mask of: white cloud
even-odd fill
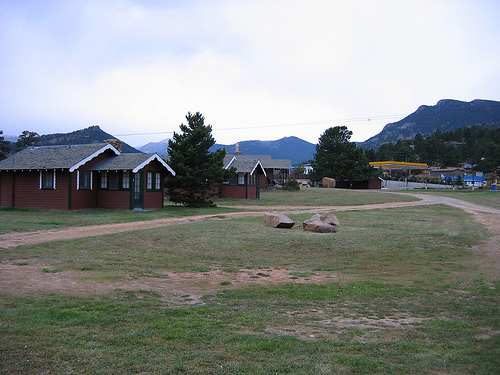
[[[332,121],[413,112],[420,104],[433,104],[444,97],[470,101],[477,97],[499,100],[500,53],[494,46],[500,35],[498,23],[500,8],[492,2],[438,1],[288,1],[208,1],[164,2],[118,1],[48,2],[49,6],[24,5],[11,1],[0,5],[0,78],[4,87],[0,92],[0,126],[6,135],[27,128],[41,132],[70,131],[95,124],[114,134],[177,130],[187,112],[201,111],[212,126],[218,142],[230,143],[246,139],[273,139],[294,135],[313,142],[328,126],[345,124],[354,131],[353,140],[363,140],[379,132],[387,121]],[[261,128],[266,125],[301,123],[305,126],[277,126]],[[126,140],[137,145],[155,137]],[[253,126],[250,130],[223,130]]]

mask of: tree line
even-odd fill
[[[461,128],[448,132],[443,132],[436,130],[434,134],[426,138],[419,133],[413,139],[399,140],[395,143],[382,144],[378,150],[370,149],[364,151],[365,155],[369,161],[398,161],[426,163],[431,166],[446,167],[457,166],[461,163],[467,163],[473,165],[475,169],[488,173],[494,171],[500,164],[500,121],[487,126],[479,125]]]
[[[0,160],[5,159],[11,152],[15,152],[19,151],[28,146],[35,146],[39,145],[40,137],[38,133],[29,131],[23,131],[18,137],[17,141],[13,144],[5,140],[3,136],[3,131],[0,130]]]

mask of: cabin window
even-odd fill
[[[257,173],[256,173],[249,175],[249,185],[255,186],[256,185],[257,185],[258,176]]]
[[[122,189],[129,189],[130,185],[130,172],[128,171],[123,171],[122,178]]]
[[[43,189],[55,189],[55,180],[56,176],[55,175],[55,171],[41,171],[40,174],[40,188]]]
[[[92,183],[92,178],[91,171],[79,171],[77,172],[78,184],[78,189],[91,189]]]
[[[155,176],[155,190],[161,190],[161,173],[156,173]]]
[[[108,173],[107,171],[103,171],[101,172],[100,181],[100,185],[101,189],[107,189],[108,185]]]
[[[238,183],[238,174],[234,174],[229,181],[225,181],[224,184],[233,185],[237,185]]]
[[[245,174],[243,173],[238,173],[238,185],[245,185]]]
[[[147,186],[147,190],[152,190],[153,186],[153,177],[154,173],[149,171],[147,173],[147,183],[146,181]]]
[[[146,175],[146,186],[147,190],[154,191],[160,191],[162,186],[161,185],[161,173],[152,171],[148,171]]]

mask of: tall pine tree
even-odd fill
[[[4,140],[3,133],[2,129],[1,131],[0,129],[0,160],[2,160],[6,158],[8,154],[11,150],[11,146],[9,142]]]
[[[202,207],[215,205],[210,199],[217,194],[215,188],[223,182],[229,180],[234,170],[224,170],[223,161],[226,152],[223,148],[210,153],[209,148],[215,144],[215,139],[211,136],[212,126],[204,124],[204,117],[198,112],[194,114],[189,113],[186,117],[187,125],[181,123],[180,127],[181,133],[173,133],[173,139],[169,140],[167,151],[170,157],[169,163],[177,174],[166,181],[167,192],[171,201],[193,207]]]
[[[319,181],[324,177],[332,177],[340,181],[348,181],[351,183],[356,180],[368,180],[375,176],[376,172],[369,164],[362,150],[357,148],[355,142],[350,142],[350,138],[353,133],[344,126],[330,127],[322,134],[316,147],[316,152],[312,164],[314,169],[312,177],[315,181]]]

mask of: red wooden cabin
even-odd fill
[[[10,207],[56,209],[117,208],[124,209],[149,209],[163,207],[163,179],[176,173],[156,154],[123,154],[108,142],[98,144],[54,146],[28,147],[0,162],[0,207]]]
[[[224,163],[226,170],[232,167],[236,167],[236,173],[230,181],[225,182],[222,186],[222,192],[221,197],[226,198],[232,198],[251,199],[260,198],[260,190],[266,187],[266,173],[259,159],[238,159],[239,154],[234,156],[226,156]]]

